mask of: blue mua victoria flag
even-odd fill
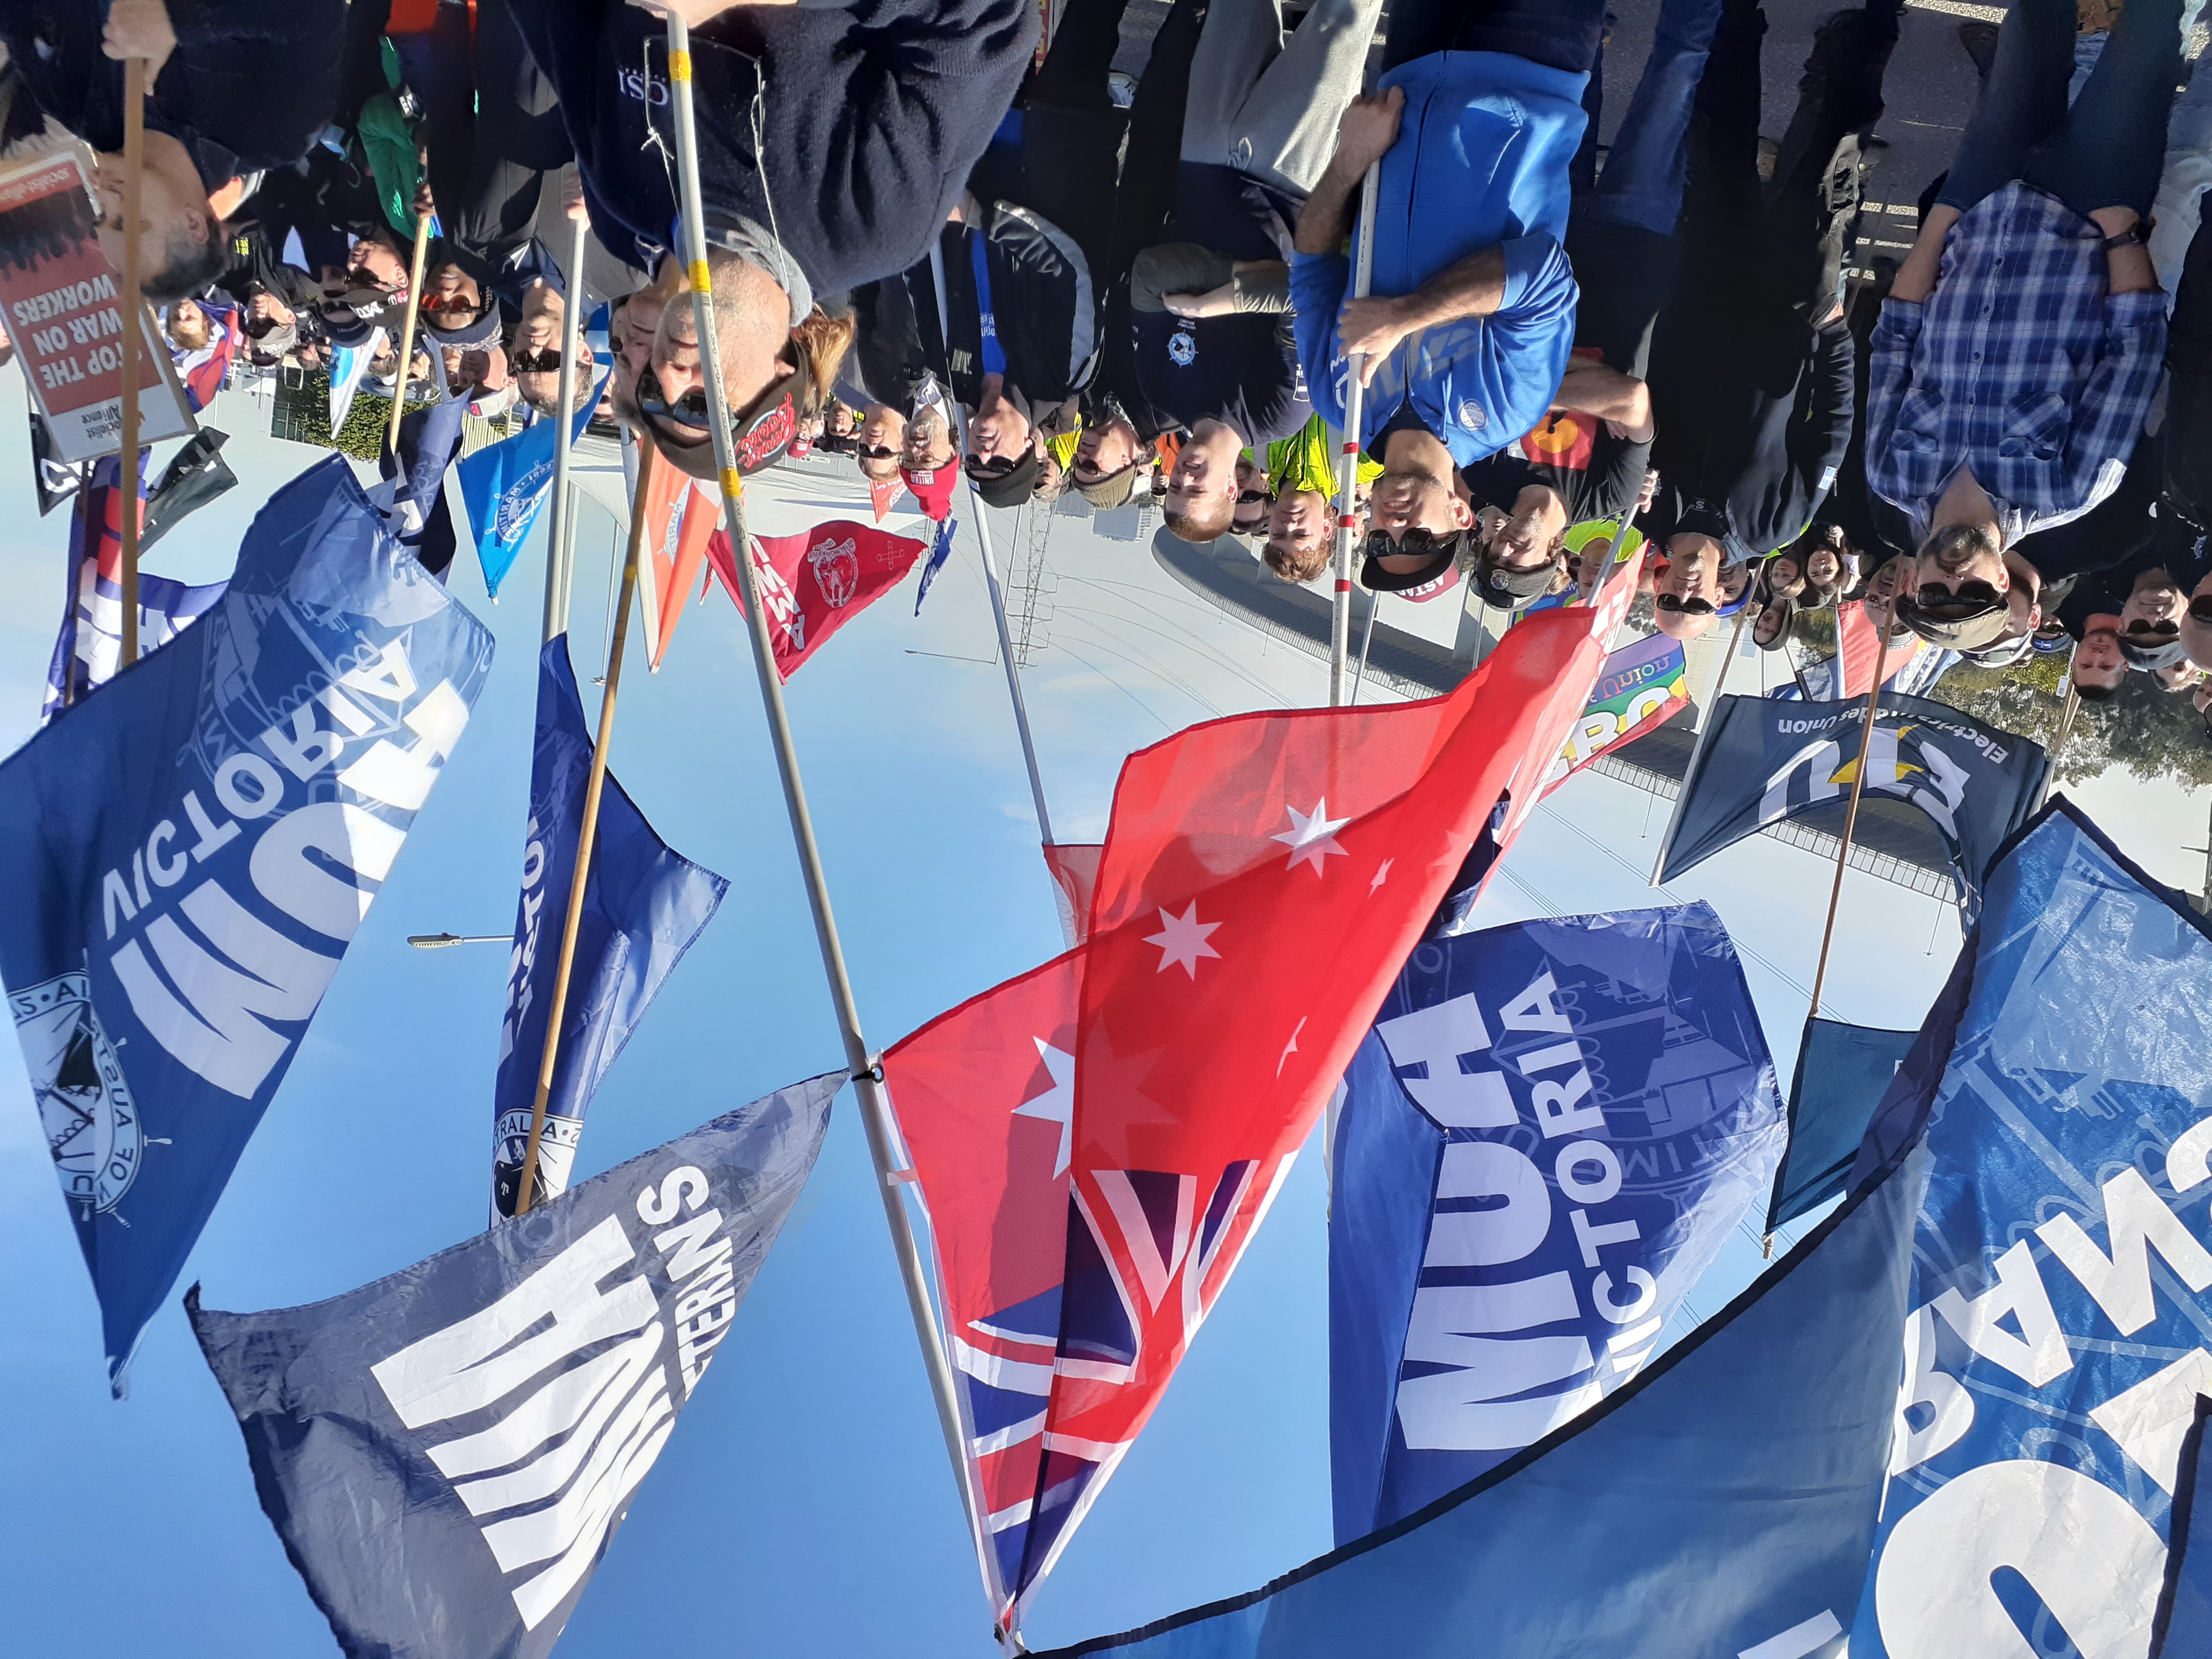
[[[42,1123],[101,1307],[111,1381],[118,1389],[142,1328],[169,1291],[446,762],[461,737],[493,658],[492,639],[398,544],[343,460],[331,459],[279,490],[252,523],[223,599],[198,623],[101,687],[0,765],[0,866],[10,877],[0,920],[0,969]]]
[[[631,1501],[701,1382],[815,1163],[843,1073],[836,1071],[779,1091],[580,1185],[563,1197],[374,1284],[308,1307],[240,1315],[201,1309],[197,1287],[186,1300],[196,1334],[243,1431],[260,1502],[348,1659],[540,1659],[554,1646]],[[715,1564],[702,1559],[689,1570],[711,1577]]]
[[[1522,923],[1418,945],[1348,1071],[1336,1139],[1330,1229],[1333,1492],[1340,1544],[1390,1524],[1503,1462],[1615,1391],[1640,1370],[1687,1291],[1771,1182],[1785,1137],[1776,1077],[1737,957],[1715,912],[1698,905]]]

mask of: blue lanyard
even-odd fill
[[[986,238],[979,232],[970,232],[969,247],[981,321],[981,351],[984,374],[1003,376],[1006,371],[1006,361],[997,331],[989,279]]]

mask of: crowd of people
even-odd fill
[[[1923,191],[1911,252],[1869,272],[1852,258],[1904,0],[1869,0],[1823,22],[1802,66],[1762,64],[1767,19],[1756,0],[1661,0],[1654,40],[1609,143],[1601,144],[1604,0],[1175,0],[1134,76],[1115,71],[1127,0],[1067,0],[1041,54],[1036,0],[822,0],[732,7],[690,0],[700,173],[727,407],[710,410],[681,258],[667,50],[656,9],[618,0],[23,0],[0,13],[0,136],[10,157],[79,140],[96,155],[103,246],[120,261],[123,58],[148,61],[143,278],[181,363],[232,337],[241,366],[326,373],[337,353],[371,349],[370,379],[533,419],[556,412],[569,289],[609,307],[605,366],[580,346],[576,397],[604,378],[606,410],[696,477],[713,476],[712,422],[726,423],[749,469],[813,449],[848,455],[883,502],[907,490],[940,520],[963,483],[1000,509],[1073,491],[1101,512],[1146,496],[1185,541],[1238,537],[1285,581],[1322,576],[1333,553],[1340,432],[1358,379],[1358,580],[1408,600],[1472,597],[1502,614],[1564,599],[1596,555],[1637,546],[1656,627],[1685,640],[1735,617],[1770,651],[1823,632],[1815,613],[1855,604],[1873,628],[2000,671],[2062,651],[2082,699],[2109,700],[2134,673],[2212,703],[2212,573],[2203,547],[2212,484],[2194,465],[2212,441],[2212,249],[2177,180],[2185,0],[2130,0],[2115,25],[2087,36],[2074,0],[2017,0],[2002,26],[1960,28],[1983,85],[1951,167]],[[1778,142],[1759,136],[1763,72],[1798,67],[1796,112]],[[591,230],[580,271],[548,247],[576,217]],[[391,344],[411,304],[422,325],[412,362]],[[410,258],[423,222],[434,226],[417,297]],[[1355,294],[1356,232],[1365,238],[1370,286]],[[1356,225],[1371,169],[1375,222]]]

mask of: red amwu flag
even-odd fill
[[[1542,775],[1583,708],[1631,586],[1618,580],[1601,608],[1561,609],[1525,618],[1452,696],[1403,705],[1247,714],[1193,727],[1129,758],[1119,779],[1084,944],[943,1016],[890,1049],[884,1060],[895,1109],[928,1213],[982,1524],[978,1556],[1002,1626],[1010,1626],[1154,1408],[1389,989],[1503,792],[1513,794],[1504,842],[1534,809]]]
[[[830,521],[797,537],[750,537],[754,569],[768,617],[769,631],[780,677],[785,682],[845,622],[902,580],[924,548],[923,543],[848,521]],[[726,532],[717,528],[707,545],[710,566],[742,613],[744,604]]]

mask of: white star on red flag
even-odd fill
[[[1073,1055],[1053,1046],[1042,1038],[1031,1038],[1052,1081],[1050,1088],[1015,1108],[1013,1114],[1058,1125],[1060,1132],[1054,1174],[1055,1177],[1067,1170],[1070,1161],[1073,1099],[1073,1088],[1075,1064]]]
[[[1164,972],[1170,964],[1182,965],[1189,977],[1194,980],[1196,962],[1200,957],[1218,958],[1219,953],[1207,943],[1208,937],[1223,924],[1199,922],[1196,918],[1197,905],[1194,899],[1180,918],[1163,908],[1158,911],[1164,931],[1145,939],[1145,943],[1160,946],[1164,953],[1157,971]]]
[[[1326,815],[1327,802],[1323,796],[1311,814],[1302,814],[1286,803],[1285,808],[1293,827],[1270,838],[1291,848],[1288,868],[1294,871],[1302,861],[1310,861],[1318,878],[1325,873],[1325,858],[1330,855],[1348,856],[1334,839],[1334,833],[1350,822],[1349,817],[1329,821]]]

